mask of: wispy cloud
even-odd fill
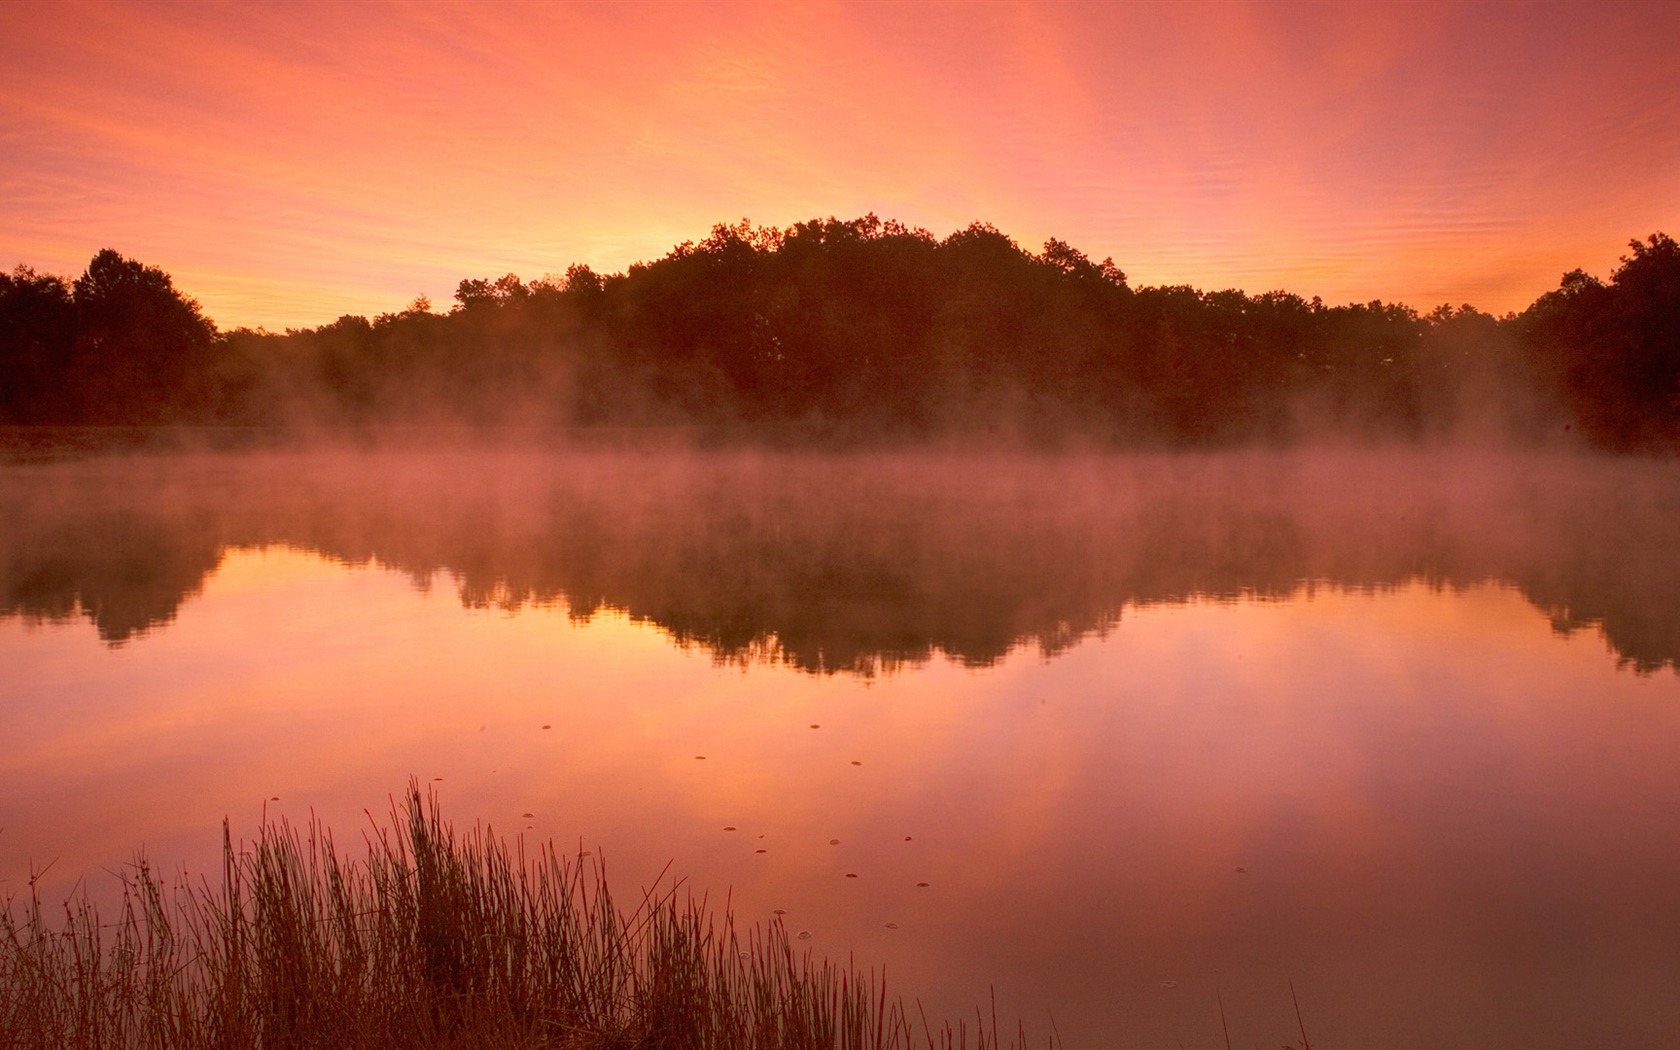
[[[1680,75],[1670,58],[1680,27],[1673,5],[929,5],[139,5],[15,3],[0,9],[0,259],[70,273],[106,244],[171,269],[221,324],[297,325],[397,307],[422,291],[446,302],[459,278],[511,271],[533,277],[580,260],[611,271],[742,215],[773,224],[873,209],[940,232],[989,219],[1032,248],[1053,234],[1120,263],[1139,282],[1288,289],[1333,300],[1470,301],[1490,310],[1520,308],[1576,265],[1604,272],[1629,237],[1680,224]]]

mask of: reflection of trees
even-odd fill
[[[158,520],[134,509],[108,509],[86,518],[69,518],[17,535],[16,526],[6,529],[4,561],[0,565],[0,613],[20,613],[33,619],[61,620],[85,613],[105,641],[118,644],[172,619],[183,600],[196,593],[220,562],[221,550],[214,531],[185,520]]]
[[[1680,488],[1671,466],[1637,461],[1381,454],[1099,458],[859,457],[599,454],[571,456],[305,456],[107,461],[14,467],[0,477],[0,495],[15,511],[0,529],[0,612],[58,619],[85,613],[110,642],[166,622],[216,565],[226,546],[285,544],[354,563],[376,559],[423,580],[442,570],[455,577],[463,603],[511,608],[563,600],[577,617],[621,609],[725,660],[774,657],[808,670],[874,671],[942,653],[983,665],[1024,644],[1052,653],[1117,623],[1126,603],[1295,593],[1304,581],[1380,589],[1420,578],[1444,587],[1498,580],[1514,584],[1564,631],[1597,625],[1618,654],[1643,671],[1680,661]]]

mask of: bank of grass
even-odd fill
[[[754,1048],[877,1050],[1000,1046],[996,1022],[932,1026],[887,995],[883,981],[796,950],[780,923],[739,934],[730,917],[672,889],[643,894],[630,909],[613,902],[600,864],[571,861],[548,844],[534,854],[477,830],[459,836],[413,782],[401,807],[393,807],[390,826],[368,836],[366,861],[342,857],[326,827],[267,823],[252,843],[235,846],[225,824],[223,885],[165,883],[141,860],[125,876],[118,914],[103,917],[82,897],[48,912],[37,897],[7,903],[0,919],[0,1047],[11,1048],[561,1048],[567,1050]]]

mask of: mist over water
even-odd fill
[[[1220,999],[1236,1046],[1298,1041],[1288,982],[1299,988],[1313,1045],[1652,1045],[1680,1025],[1665,988],[1680,964],[1680,911],[1670,891],[1680,849],[1671,813],[1680,773],[1680,471],[1664,460],[1460,449],[1061,455],[922,451],[868,455],[672,450],[328,452],[111,456],[0,467],[0,714],[12,730],[0,772],[0,892],[18,893],[33,870],[58,894],[145,847],[155,864],[210,871],[224,815],[238,835],[267,813],[326,817],[347,841],[411,774],[436,785],[451,817],[607,853],[628,893],[666,865],[752,923],[780,912],[814,951],[887,967],[891,989],[956,1017],[997,991],[1000,1014],[1074,1046],[1221,1045]]]
[[[1125,606],[1201,598],[1284,598],[1315,587],[1392,588],[1417,579],[1437,588],[1508,583],[1550,616],[1557,631],[1598,630],[1621,659],[1642,672],[1674,665],[1680,651],[1680,472],[1668,462],[1580,455],[1441,450],[1338,451],[1079,456],[916,453],[866,455],[730,452],[291,453],[113,458],[10,466],[0,478],[9,517],[0,527],[0,613],[38,620],[86,619],[112,645],[165,628],[231,548],[293,547],[353,565],[375,560],[429,586],[442,573],[467,607],[563,604],[575,618],[619,609],[725,661],[779,660],[809,671],[871,673],[943,654],[982,667],[1024,644],[1050,655],[1119,623]]]

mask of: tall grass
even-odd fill
[[[162,882],[142,858],[124,876],[115,921],[106,921],[82,894],[51,919],[34,890],[26,901],[8,901],[0,918],[0,1048],[562,1048],[572,1050],[703,1050],[714,1048],[865,1050],[928,1048],[999,1047],[996,1023],[936,1027],[912,1018],[875,977],[797,952],[780,922],[739,933],[726,909],[720,916],[673,888],[643,894],[628,911],[614,903],[600,862],[575,863],[546,844],[534,855],[478,830],[459,836],[440,816],[435,799],[411,781],[404,805],[392,809],[390,825],[369,834],[365,862],[342,858],[329,830],[315,821],[302,831],[284,821],[265,823],[254,842],[235,847],[225,822],[222,885]]]

